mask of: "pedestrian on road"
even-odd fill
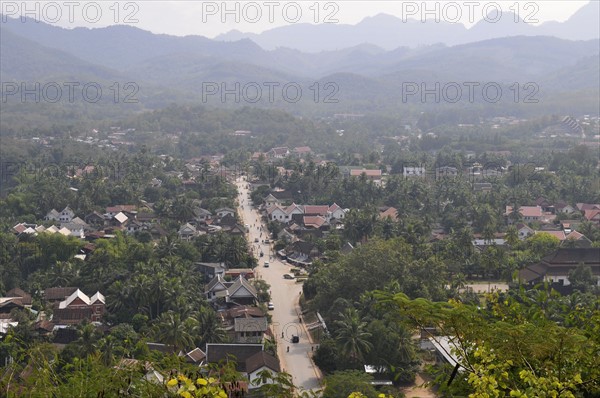
[[[287,351],[289,354],[289,346],[287,346]]]
[[[282,332],[282,338],[284,338],[284,332]]]
[[[314,351],[314,346],[311,346],[311,351],[315,352]]]

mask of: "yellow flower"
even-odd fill
[[[178,384],[178,383],[177,379],[172,379],[168,381],[167,386],[172,387]]]
[[[204,386],[208,384],[207,380],[202,378],[198,378],[196,382],[199,386],[200,385]]]

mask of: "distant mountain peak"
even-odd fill
[[[600,1],[594,0],[581,8],[568,20],[562,23],[556,22],[547,22],[540,25],[534,25],[525,20],[528,15],[524,12],[518,15],[510,11],[503,11],[500,17],[494,10],[488,10],[488,15],[468,29],[461,23],[438,23],[431,20],[421,23],[415,16],[404,21],[400,18],[386,13],[381,13],[366,17],[356,24],[327,25],[297,24],[274,28],[258,34],[241,32],[237,29],[218,36],[217,40],[229,41],[250,38],[264,49],[269,50],[285,47],[305,52],[318,53],[322,51],[331,51],[358,46],[363,43],[370,43],[389,51],[399,47],[416,47],[442,43],[448,46],[477,42],[481,40],[519,35],[536,36],[551,36],[572,40],[587,40],[600,37],[600,29],[598,25],[600,9]]]

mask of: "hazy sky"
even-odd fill
[[[12,1],[2,0],[1,5],[3,14],[14,16],[25,13],[43,21],[66,27],[80,26],[99,27],[120,23],[124,23],[157,33],[176,35],[200,35],[211,37],[235,29],[245,32],[257,33],[279,26],[297,23],[333,23],[356,24],[366,17],[384,13],[407,19],[422,19],[459,22],[469,26],[490,14],[490,23],[497,18],[513,19],[505,13],[518,11],[518,15],[528,23],[537,24],[549,21],[564,21],[590,1],[563,1],[559,0],[541,1],[515,0],[495,1],[448,0],[428,1],[327,1],[303,0],[294,2],[269,0],[261,1],[114,1],[110,0],[96,1]],[[496,12],[499,5],[502,13]]]

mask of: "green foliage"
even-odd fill
[[[591,267],[581,264],[573,270],[569,272],[568,279],[573,288],[583,293],[591,292],[597,289],[598,283],[598,277],[593,275]]]
[[[335,340],[327,338],[321,341],[317,349],[314,357],[314,361],[321,371],[327,373],[331,373],[335,372],[340,364],[340,360],[338,358],[338,349]]]
[[[364,292],[376,289],[381,286],[382,281],[397,281],[402,289],[412,296],[439,298],[445,297],[444,288],[444,267],[431,252],[429,259],[417,260],[413,254],[413,248],[400,238],[396,238],[385,241],[376,239],[358,247],[347,256],[341,257],[337,262],[328,264],[315,272],[310,278],[305,289],[308,298],[312,298],[312,291],[316,292],[311,305],[323,311],[328,312],[331,305],[337,298],[352,299],[358,297]]]
[[[344,371],[338,371],[326,377],[325,382],[325,389],[323,392],[323,398],[345,398],[354,393],[360,393],[369,398],[373,398],[377,397],[377,393],[373,386],[370,383],[372,379],[369,375],[361,371],[349,370]]]
[[[597,351],[600,343],[596,331],[600,329],[600,314],[597,307],[598,298],[593,299],[597,306],[587,307],[588,320],[586,324],[567,321],[574,315],[568,307],[554,307],[557,299],[547,295],[542,296],[542,301],[527,300],[527,293],[521,292],[513,296],[487,295],[487,306],[483,308],[468,306],[457,302],[435,303],[422,299],[411,300],[404,294],[377,293],[377,296],[384,308],[394,314],[397,320],[417,327],[436,326],[442,336],[451,336],[452,351],[464,371],[456,377],[465,377],[470,387],[470,397],[538,396],[574,396],[600,393],[599,359],[593,353]],[[567,317],[562,323],[553,320],[557,313]]]

